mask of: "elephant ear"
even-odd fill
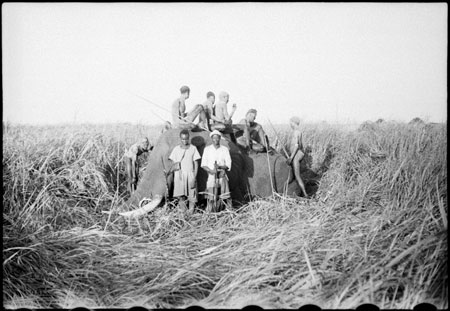
[[[137,217],[142,216],[152,211],[159,205],[162,200],[162,196],[155,196],[153,200],[139,208],[138,209],[126,212],[119,213],[119,215],[126,217]]]

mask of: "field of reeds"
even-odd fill
[[[259,199],[237,209],[209,215],[201,211],[189,215],[168,204],[137,220],[128,220],[101,212],[122,204],[127,198],[124,169],[121,158],[125,149],[145,135],[156,142],[161,127],[128,124],[39,126],[7,126],[3,132],[3,303],[5,308],[93,308],[142,306],[148,308],[166,308],[196,306],[207,308],[241,308],[248,305],[258,305],[265,308],[298,308],[306,304],[314,304],[322,308],[355,308],[364,303],[371,303],[383,309],[410,309],[422,302],[434,304],[439,309],[448,308],[447,233],[447,124],[408,124],[385,122],[369,127],[350,129],[335,125],[302,124],[306,155],[301,167],[308,189],[314,197],[309,200],[279,196]],[[288,126],[276,125],[275,129],[265,126],[272,145],[283,152],[289,137]],[[139,161],[145,166],[146,156]]]

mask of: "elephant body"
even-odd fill
[[[290,167],[285,163],[286,158],[278,153],[269,154],[265,153],[248,154],[236,144],[233,134],[223,134],[221,144],[229,149],[232,161],[231,170],[227,172],[233,205],[245,203],[254,196],[265,197],[272,195],[272,186],[275,192],[282,193],[287,192],[288,195],[298,194],[300,190],[292,176]],[[180,143],[180,129],[171,129],[161,134],[149,157],[147,167],[135,191],[127,202],[129,209],[135,209],[139,207],[139,202],[145,198],[154,199],[170,195],[174,175],[169,175],[166,180],[165,171],[168,171],[172,163],[168,158],[173,148]],[[203,154],[205,146],[210,145],[212,141],[207,131],[190,132],[190,140],[192,145],[196,146],[200,154]],[[207,173],[200,168],[200,162],[197,177],[198,192],[204,191],[206,187]]]

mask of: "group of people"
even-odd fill
[[[230,113],[228,112],[229,94],[224,91],[220,92],[218,101],[216,104],[215,94],[211,91],[206,92],[206,101],[202,104],[198,104],[186,113],[186,101],[190,95],[190,89],[187,85],[180,88],[180,96],[172,104],[172,119],[174,127],[192,129],[196,127],[202,129],[209,131],[217,130],[223,132],[234,132],[238,144],[250,150],[257,152],[263,152],[269,149],[269,141],[261,125],[255,122],[257,111],[256,109],[249,109],[244,119],[236,124],[232,124],[232,118],[237,108],[237,104],[233,104]],[[194,122],[198,117],[198,123]]]
[[[222,135],[218,130],[213,130],[210,134],[212,144],[205,147],[202,157],[196,147],[190,143],[190,134],[188,129],[182,129],[180,132],[180,144],[174,147],[169,157],[172,163],[168,173],[174,172],[173,181],[174,187],[173,196],[179,199],[183,205],[187,198],[189,205],[189,211],[192,212],[198,200],[198,189],[197,185],[198,161],[201,159],[200,167],[208,174],[205,193],[207,198],[207,210],[212,211],[217,211],[220,207],[219,197],[226,205],[231,205],[228,178],[225,172],[231,170],[232,161],[229,150],[226,146],[221,145],[220,142]]]
[[[225,92],[219,93],[219,101],[215,104],[215,94],[209,90],[206,95],[206,102],[196,105],[186,113],[186,102],[190,94],[190,88],[183,85],[180,89],[180,96],[172,104],[172,124],[168,121],[164,126],[164,131],[174,127],[180,129],[180,144],[173,149],[169,157],[173,164],[168,173],[174,172],[174,189],[173,196],[179,198],[183,203],[186,199],[189,203],[189,210],[193,209],[197,201],[198,192],[197,187],[198,160],[202,159],[200,167],[208,173],[207,187],[206,192],[208,200],[208,210],[215,210],[218,196],[226,202],[230,200],[229,186],[226,171],[231,169],[231,158],[228,148],[220,144],[222,133],[233,133],[237,144],[249,152],[269,152],[271,149],[268,138],[261,125],[255,122],[257,110],[252,108],[248,110],[243,120],[233,125],[232,118],[237,108],[236,104],[232,105],[231,113],[228,113],[229,94]],[[305,186],[300,174],[300,163],[304,156],[302,136],[299,126],[301,120],[297,117],[293,117],[289,120],[292,131],[292,136],[290,144],[290,155],[286,154],[288,165],[292,166],[295,178],[305,197],[308,197]],[[136,159],[139,155],[154,148],[145,137],[142,141],[132,146],[125,155],[126,171],[129,178],[128,188],[131,193],[135,190],[139,174]],[[191,144],[189,130],[197,128],[210,132],[212,144],[205,147],[202,158],[195,146]],[[198,123],[194,122],[198,117]]]

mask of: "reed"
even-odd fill
[[[101,210],[120,206],[126,200],[125,173],[120,159],[124,149],[144,135],[157,139],[159,127],[126,124],[40,127],[10,126],[3,136],[3,300],[6,308],[73,308],[82,306],[89,308],[143,306],[149,308],[200,306],[207,308],[240,308],[251,304],[269,308],[296,308],[312,303],[324,308],[355,308],[363,303],[372,303],[383,309],[409,309],[422,302],[432,303],[440,309],[448,308],[447,250],[447,144],[446,125],[383,123],[367,128],[350,130],[327,124],[303,124],[304,142],[308,151],[302,168],[314,171],[318,178],[318,188],[313,200],[278,196],[256,200],[238,209],[214,214],[199,212],[189,216],[170,203],[144,217],[129,222],[115,216],[106,217]],[[287,145],[290,133],[287,126],[275,126],[280,143]],[[274,133],[267,129],[270,140],[275,142]]]

